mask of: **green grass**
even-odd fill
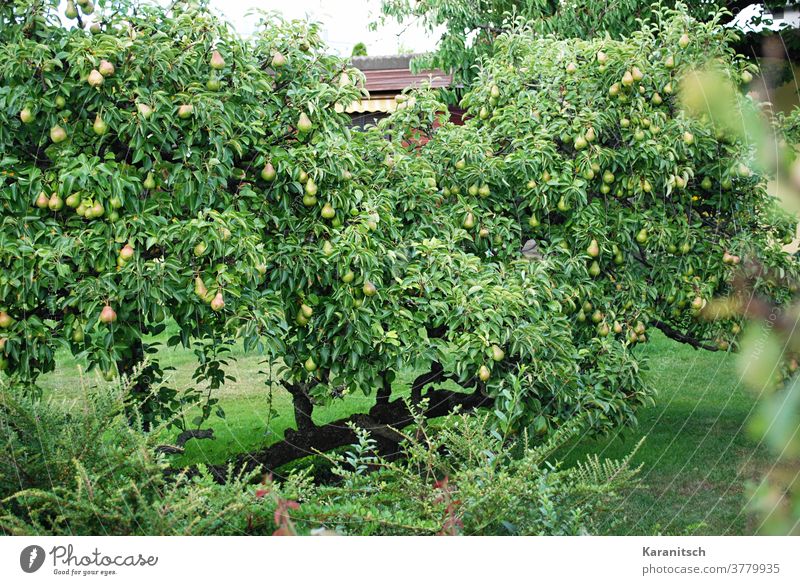
[[[750,518],[741,511],[746,501],[746,483],[757,478],[770,463],[769,455],[746,434],[746,422],[756,398],[738,384],[733,355],[697,351],[656,334],[643,351],[650,357],[646,378],[659,390],[655,405],[640,411],[639,426],[602,439],[583,438],[561,454],[568,463],[592,454],[613,458],[623,458],[643,436],[646,440],[633,461],[642,465],[641,486],[626,495],[623,502],[604,517],[602,531],[615,534],[748,534],[754,529]],[[204,425],[214,427],[216,439],[188,441],[185,454],[174,461],[177,465],[200,462],[222,463],[235,453],[252,451],[278,440],[286,429],[293,426],[290,396],[278,385],[269,386],[262,357],[244,354],[241,347],[235,347],[229,373],[236,378],[217,393],[226,414],[225,420],[214,417]],[[64,353],[58,371],[43,378],[42,385],[48,393],[76,399],[80,386],[80,365]],[[157,355],[162,366],[176,368],[168,373],[172,388],[190,387],[196,358],[190,350],[165,348]],[[369,410],[375,399],[359,395],[315,411],[315,422],[322,423]],[[84,376],[89,385],[99,382],[95,375]],[[269,396],[277,415],[270,417]],[[166,443],[174,439],[174,434],[164,438]]]

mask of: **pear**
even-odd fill
[[[77,208],[81,200],[81,194],[76,192],[71,194],[67,197],[65,202],[67,206],[73,208]]]
[[[115,71],[115,67],[112,63],[107,60],[103,59],[100,63],[98,67],[98,71],[104,78],[109,77],[114,75]]]
[[[102,31],[100,24],[97,22],[95,22],[91,24],[89,28],[90,32],[94,35],[100,34]]]
[[[697,296],[692,300],[691,305],[692,309],[698,311],[704,307],[705,303],[705,302],[703,298],[699,296]]]
[[[325,256],[329,256],[333,254],[334,250],[334,246],[329,242],[331,241],[325,240],[322,247],[322,251]]]
[[[588,143],[586,139],[582,136],[578,136],[574,141],[574,148],[577,150],[581,150],[587,147]]]
[[[491,375],[490,369],[485,365],[481,365],[478,371],[478,378],[483,382],[488,381]]]
[[[577,72],[578,67],[577,66],[574,62],[570,62],[566,67],[566,72],[571,75]]]
[[[135,252],[133,247],[129,244],[127,244],[119,251],[119,257],[125,261],[128,261],[133,258]]]
[[[608,58],[607,54],[602,51],[598,51],[596,55],[596,58],[599,64],[603,65],[607,63]]]
[[[490,95],[491,97],[496,99],[500,97],[500,90],[498,86],[496,85],[492,85],[490,89]]]
[[[557,204],[557,209],[562,212],[565,212],[569,210],[569,206],[566,201],[564,197],[562,195],[559,200]]]
[[[215,296],[210,303],[210,307],[213,311],[218,312],[224,308],[225,304],[221,290],[218,290]]]
[[[312,207],[317,204],[317,200],[315,196],[305,194],[302,199],[304,206],[308,207]]]
[[[98,113],[92,127],[94,132],[94,133],[100,136],[104,135],[108,130],[108,126]]]
[[[102,309],[99,316],[99,321],[104,324],[111,324],[117,320],[117,314],[110,305],[106,304]]]
[[[484,184],[479,188],[478,193],[480,197],[484,198],[488,197],[491,193],[490,187],[488,185]]]
[[[685,49],[690,43],[690,38],[687,33],[683,33],[679,39],[678,44],[681,49]]]
[[[19,115],[21,120],[24,124],[28,124],[32,122],[35,117],[30,108],[26,107],[21,110]]]
[[[311,121],[308,117],[305,112],[301,112],[301,113],[298,119],[297,126],[298,131],[302,133],[306,133],[310,131],[314,127]]]
[[[317,194],[318,190],[317,186],[312,178],[308,178],[305,187],[305,194],[309,196],[313,197]]]
[[[310,319],[312,317],[313,313],[313,308],[308,305],[304,303],[302,304],[301,305],[300,310],[302,314],[306,319]]]
[[[212,69],[219,70],[223,69],[225,66],[225,62],[218,50],[214,50],[210,59],[210,66]]]
[[[93,69],[87,77],[87,81],[89,85],[96,88],[101,86],[104,82],[104,77],[97,69]]]
[[[49,205],[49,199],[45,192],[40,192],[35,201],[35,206],[41,209],[46,209]]]
[[[209,91],[217,91],[221,88],[221,83],[218,77],[211,75],[205,85]]]
[[[112,196],[112,197],[109,201],[109,203],[110,207],[114,210],[120,209],[122,207],[122,203],[121,199],[117,196]]]
[[[644,75],[643,73],[638,67],[634,66],[631,70],[631,75],[634,81],[640,81],[643,79]]]
[[[478,233],[479,237],[485,238],[489,236],[490,233],[488,228],[484,227],[481,227]]]
[[[744,84],[748,84],[752,82],[753,78],[753,75],[748,71],[746,70],[741,73],[741,80]]]
[[[147,190],[152,190],[156,188],[156,183],[153,176],[153,172],[148,172],[147,176],[143,182],[143,187]]]
[[[683,140],[685,144],[690,145],[694,144],[695,139],[693,134],[690,132],[686,131],[683,135]]]
[[[637,233],[636,237],[636,241],[641,244],[643,244],[647,242],[648,238],[648,234],[647,230],[643,228]]]
[[[70,19],[74,19],[78,17],[78,11],[73,1],[68,1],[65,11],[65,16]]]
[[[355,276],[354,272],[352,270],[348,269],[341,277],[342,282],[348,284],[352,282],[354,280]]]
[[[66,100],[62,95],[58,95],[55,99],[55,104],[58,109],[63,109],[66,105]]]
[[[331,219],[335,217],[336,213],[333,207],[330,202],[326,202],[323,207],[321,211],[321,216],[326,219]]]
[[[195,279],[194,287],[194,291],[197,296],[203,299],[208,295],[208,291],[201,277],[197,276]]]
[[[362,288],[363,295],[367,297],[372,297],[377,293],[377,289],[375,285],[370,281],[366,281]]]
[[[651,99],[652,103],[655,105],[660,105],[664,102],[662,98],[658,92],[657,92],[655,93],[654,93]]]
[[[492,358],[495,362],[499,362],[503,360],[505,356],[505,353],[503,349],[496,345],[491,345]]]
[[[601,272],[600,266],[599,265],[597,261],[593,261],[590,267],[588,273],[589,271],[590,276],[595,277],[599,276]]]
[[[207,249],[207,244],[203,241],[199,241],[195,246],[193,250],[194,256],[199,257],[203,255]]]
[[[608,336],[610,332],[610,328],[609,327],[606,323],[602,323],[597,326],[597,332],[600,337],[606,337]]]
[[[299,312],[295,318],[295,322],[300,326],[305,327],[309,322],[308,318],[305,317],[302,313],[303,312]]]
[[[609,88],[608,92],[611,97],[615,97],[619,95],[620,89],[620,87],[618,83],[613,83]]]
[[[187,119],[193,115],[193,105],[189,104],[186,104],[179,106],[177,114],[180,119]]]
[[[59,211],[64,208],[64,203],[61,197],[57,193],[53,193],[48,202],[48,206],[51,211]]]
[[[67,133],[60,125],[56,125],[51,128],[50,133],[50,137],[53,143],[59,144],[67,139]]]
[[[672,83],[667,83],[663,88],[663,92],[668,95],[671,95],[673,92],[673,88]]]
[[[597,240],[592,239],[587,249],[587,254],[591,257],[596,258],[600,255],[600,251],[599,246]]]
[[[298,181],[302,184],[304,184],[308,181],[309,177],[307,173],[303,170],[301,170],[299,174]]]
[[[315,371],[316,370],[318,366],[317,365],[312,357],[308,357],[306,361],[304,363],[304,367],[306,371],[310,373]]]
[[[530,227],[535,228],[536,228],[540,225],[540,221],[538,219],[535,214],[533,216],[532,214],[528,221]]]
[[[603,174],[602,179],[604,183],[609,185],[613,183],[615,180],[615,175],[611,172],[606,170]]]
[[[455,164],[455,168],[458,170],[462,170],[465,168],[466,164],[467,163],[463,160],[465,159],[459,159]]]
[[[15,320],[5,311],[0,311],[0,328],[5,329],[9,329]]]
[[[584,136],[585,140],[590,143],[594,142],[596,139],[596,135],[595,131],[593,127],[589,127]]]
[[[261,172],[261,178],[266,181],[271,182],[276,178],[276,171],[271,162],[267,162]]]
[[[87,2],[81,6],[81,9],[85,16],[86,15],[90,15],[94,13],[95,7],[93,3],[91,2]]]
[[[665,60],[665,64],[664,62],[666,68],[672,70],[675,66],[675,60],[673,56],[672,55],[668,55]]]
[[[83,324],[79,322],[76,322],[73,329],[71,338],[74,343],[80,343],[84,341],[85,337],[83,326]]]
[[[139,114],[145,119],[150,118],[154,110],[148,105],[143,103],[137,103],[137,109]]]
[[[92,218],[98,218],[103,216],[105,212],[103,205],[99,201],[95,202],[91,209],[92,214]]]
[[[642,321],[637,321],[637,322],[634,328],[634,333],[637,335],[644,335],[646,331],[646,327]]]
[[[469,211],[465,216],[462,223],[462,227],[469,230],[473,228],[475,224],[475,220],[474,215]]]
[[[274,53],[271,63],[272,67],[276,69],[284,67],[287,63],[287,59],[283,54],[278,51]]]
[[[623,76],[622,81],[621,80],[623,86],[629,87],[633,84],[634,80],[634,79],[631,72],[630,71],[626,71]]]
[[[615,334],[621,334],[623,330],[622,325],[618,322],[615,321],[613,325],[613,330]]]

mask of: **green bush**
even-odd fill
[[[159,428],[146,434],[130,423],[123,407],[131,385],[116,384],[90,392],[80,402],[38,401],[3,388],[0,392],[0,429],[7,447],[0,455],[0,530],[6,534],[153,535],[309,534],[323,530],[346,534],[576,534],[591,531],[597,512],[635,475],[627,459],[619,463],[600,463],[596,458],[569,470],[547,464],[555,451],[578,433],[578,426],[563,427],[544,446],[532,447],[525,438],[511,442],[491,431],[487,416],[452,415],[433,428],[425,427],[421,409],[413,433],[406,436],[400,459],[389,460],[375,454],[375,442],[364,430],[358,430],[359,443],[329,459],[336,482],[314,485],[307,471],[293,472],[279,483],[257,483],[259,474],[231,475],[227,484],[218,484],[207,468],[174,473],[155,450]]]

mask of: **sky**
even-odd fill
[[[246,18],[246,13],[253,8],[279,11],[288,19],[308,19],[322,23],[322,36],[333,52],[343,56],[350,55],[353,47],[359,41],[365,43],[369,56],[392,55],[401,52],[425,52],[434,49],[439,35],[429,33],[417,24],[389,22],[375,31],[369,31],[369,23],[378,19],[381,0],[211,0],[211,6],[224,15],[241,34],[248,34],[252,29],[252,19]]]

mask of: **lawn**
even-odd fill
[[[634,461],[642,465],[641,484],[603,518],[602,531],[614,534],[748,534],[754,530],[751,519],[741,511],[746,501],[746,483],[755,479],[770,462],[768,454],[746,433],[746,422],[756,399],[740,385],[734,367],[735,355],[697,351],[656,334],[643,351],[650,357],[647,377],[658,390],[656,404],[641,411],[638,427],[601,439],[583,438],[561,454],[567,462],[592,454],[614,458],[624,457],[641,438],[647,436]],[[268,384],[267,367],[259,356],[245,355],[240,346],[234,349],[229,373],[237,379],[218,392],[226,419],[212,418],[206,425],[215,428],[215,440],[189,441],[185,455],[175,459],[176,464],[203,462],[222,463],[233,453],[253,450],[276,441],[293,422],[289,395],[277,385]],[[42,385],[50,395],[79,399],[80,365],[64,353],[58,371],[43,377]],[[165,349],[158,354],[162,366],[170,366],[170,384],[177,388],[190,387],[195,355],[184,349]],[[346,400],[315,412],[315,422],[321,423],[368,410],[374,399],[353,395]],[[94,374],[87,375],[89,384],[97,382]],[[270,417],[270,400],[275,413]]]

